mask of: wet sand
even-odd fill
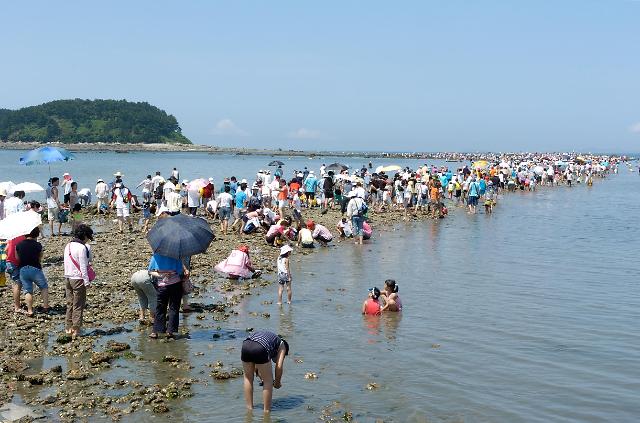
[[[93,260],[98,279],[87,291],[87,307],[84,317],[83,336],[73,341],[63,334],[65,306],[62,251],[70,237],[66,236],[42,239],[44,250],[43,266],[49,282],[51,314],[37,314],[33,317],[13,313],[12,290],[8,287],[2,291],[2,312],[7,318],[0,321],[0,403],[10,402],[15,392],[29,390],[32,385],[49,387],[49,395],[25,396],[28,405],[58,414],[63,422],[95,415],[108,415],[115,419],[140,409],[153,413],[162,413],[179,406],[179,398],[191,396],[190,385],[241,376],[240,361],[231,367],[214,363],[203,369],[210,377],[202,380],[177,378],[170,386],[147,385],[144,380],[106,382],[100,376],[116,359],[147,360],[137,347],[112,340],[119,334],[131,332],[138,324],[137,297],[128,280],[135,271],[146,268],[152,251],[142,233],[137,229],[132,233],[119,234],[109,218],[92,242]],[[196,319],[202,322],[195,325],[213,333],[225,326],[225,321],[233,314],[245,295],[251,295],[252,290],[272,284],[278,249],[265,244],[263,234],[219,236],[218,221],[210,221],[217,236],[206,253],[192,258],[192,274],[197,290],[189,297]],[[264,271],[263,277],[246,281],[230,281],[213,272],[213,266],[228,256],[229,252],[240,243],[250,245],[250,256],[255,267]],[[370,222],[375,231],[384,233],[402,220],[402,211],[370,212]],[[326,226],[335,234],[335,225],[341,216],[339,211],[331,210],[323,216],[318,209],[303,210],[303,216]],[[152,365],[192,368],[189,359],[166,356],[154,361]],[[43,358],[50,364],[59,359],[72,357],[72,362],[64,372],[60,364],[41,369],[30,364]],[[119,400],[117,407],[108,392],[121,388],[125,384],[133,390]],[[224,300],[211,302],[206,294],[213,290],[220,293]],[[331,249],[348,245],[354,248],[350,239],[339,243],[335,238]],[[296,255],[313,254],[315,250],[296,248]],[[189,342],[185,339],[172,340],[150,340],[146,342]],[[97,395],[78,395],[82,390],[91,388]],[[431,219],[425,214],[411,216],[411,220]],[[33,306],[41,305],[41,297],[36,292]],[[189,333],[181,326],[181,338],[189,338]]]

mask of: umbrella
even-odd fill
[[[350,168],[347,165],[335,162],[327,166],[326,165],[325,171],[327,172],[332,171],[335,173],[339,173]]]
[[[389,165],[387,166],[378,166],[376,169],[376,173],[385,172],[385,173],[392,172],[396,172],[402,169],[402,167],[397,165]]]
[[[205,252],[214,238],[214,235],[205,219],[179,214],[178,215],[160,219],[151,229],[147,235],[147,239],[154,253],[156,253],[173,258],[180,259]]]
[[[0,239],[5,239],[10,240],[22,235],[28,234],[36,227],[42,224],[42,220],[41,215],[31,210],[28,211],[13,213],[0,222]]]
[[[74,158],[73,154],[62,148],[48,146],[44,146],[30,151],[24,156],[19,159],[20,164],[28,166],[38,164],[45,164],[49,165],[49,172],[51,175],[50,164],[59,161],[67,161]]]
[[[16,185],[13,185],[10,190],[12,192],[19,191],[23,191],[26,193],[41,192],[45,191],[45,189],[39,185],[35,183],[29,182],[23,182]]]
[[[278,160],[274,160],[269,163],[268,166],[283,166],[284,164],[283,162]]]
[[[539,175],[543,174],[544,172],[544,168],[541,166],[536,166],[535,168],[534,166],[533,172]]]
[[[488,162],[484,160],[478,160],[480,161],[475,161],[473,164],[473,168],[476,169],[482,169],[487,167],[488,166]]]
[[[200,178],[192,181],[187,184],[187,189],[190,191],[198,191],[203,188],[209,184],[209,181],[202,178]]]
[[[46,147],[42,147],[29,151],[25,156],[21,157],[19,161],[21,165],[48,164],[60,161],[67,161],[74,158],[73,154],[62,148],[47,146]]]
[[[9,192],[10,192],[12,188],[15,184],[11,181],[8,181],[4,182],[0,182],[0,191]]]

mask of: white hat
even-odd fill
[[[298,177],[302,177],[303,175],[303,173],[298,173],[297,175]]]
[[[97,182],[104,182],[102,178],[98,178]]]
[[[246,179],[242,179],[241,182],[241,184],[247,184],[248,183]]]
[[[314,174],[314,171],[312,170],[308,173],[310,174]]]
[[[70,174],[66,172],[62,174],[64,175],[62,176],[70,176]]]
[[[209,182],[213,182],[215,180],[211,177],[209,177],[208,180]]]
[[[163,213],[167,212],[168,214],[169,210],[168,207],[164,206],[161,206],[158,210],[156,214],[157,215],[159,216],[160,215]]]
[[[349,192],[348,195],[349,198],[353,198],[357,197],[357,193],[353,190]]]
[[[114,176],[119,177],[123,177],[124,175],[119,171],[115,173]],[[67,175],[69,174],[64,174]]]
[[[182,183],[185,184],[187,184],[189,181],[187,179],[183,179]]]
[[[289,244],[282,246],[280,250],[280,254],[281,256],[290,252],[294,250],[292,248]]]
[[[7,194],[5,189],[0,189],[0,196],[6,196]]]

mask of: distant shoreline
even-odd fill
[[[59,143],[15,142],[7,142],[1,141],[0,149],[13,150],[28,150],[47,145],[58,146],[73,152],[115,152],[119,153],[140,152],[200,152],[216,154],[225,154],[246,155],[316,157],[349,157],[372,158],[423,158],[438,159],[445,158],[445,155],[458,158],[462,161],[467,160],[475,155],[463,153],[410,153],[362,152],[314,151],[283,149],[261,149],[234,147],[225,147],[190,144],[132,144],[110,143],[75,143],[71,144]]]
[[[463,162],[486,158],[496,154],[489,152],[411,152],[323,151],[296,150],[288,149],[262,149],[235,147],[226,147],[190,144],[134,144],[112,143],[75,143],[71,144],[59,143],[17,142],[0,141],[0,150],[28,150],[48,145],[61,147],[73,152],[114,152],[119,153],[142,152],[199,152],[213,154],[252,155],[287,157],[334,157],[381,158],[424,159],[444,160],[454,162]],[[598,153],[602,156],[614,156],[615,154]],[[506,154],[527,154],[511,152]]]

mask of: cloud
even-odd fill
[[[322,134],[317,130],[310,129],[304,128],[300,128],[287,134],[287,137],[292,139],[311,140],[317,140],[323,138]]]
[[[632,124],[629,129],[631,131],[629,132],[640,134],[640,122],[635,122],[637,123]]]
[[[226,118],[217,121],[215,128],[210,132],[214,135],[219,136],[235,136],[244,137],[249,135],[249,133],[243,129],[239,127],[230,119]]]

